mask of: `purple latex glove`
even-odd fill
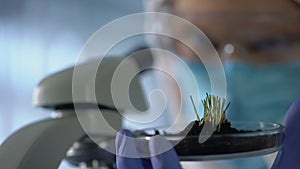
[[[149,142],[150,159],[145,159],[139,158],[139,153],[137,150],[136,143],[133,139],[129,139],[134,137],[130,131],[124,129],[119,131],[116,138],[116,154],[117,168],[120,169],[181,169],[178,157],[176,153],[173,148],[172,148],[165,152],[161,154],[159,152],[162,148],[171,146],[172,145],[160,136],[151,138]],[[131,157],[125,157],[129,155]]]
[[[274,163],[272,167],[272,169],[299,169],[300,167],[299,159],[300,151],[300,100],[296,100],[291,106],[288,111],[286,115],[285,124],[285,135],[283,147],[281,151],[278,154]]]

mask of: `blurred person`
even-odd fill
[[[214,0],[188,0],[184,1],[176,0],[145,1],[146,11],[170,13],[189,20],[207,35],[218,51],[223,63],[227,79],[228,93],[228,98],[232,103],[228,113],[229,120],[238,121],[262,121],[283,123],[286,112],[293,101],[300,97],[300,78],[298,75],[300,71],[300,6],[296,1],[272,0],[257,0],[251,1],[229,0],[224,1]],[[210,85],[207,73],[203,64],[192,50],[178,41],[165,38],[156,38],[156,45],[164,49],[172,51],[183,58],[196,77],[202,98],[206,92],[210,93]],[[204,163],[203,167],[228,168],[245,168],[258,169],[269,168],[265,159],[258,157],[254,158],[241,159],[219,163]],[[182,72],[182,66],[170,61],[163,61],[162,63],[176,73],[178,80],[184,82],[183,91],[191,93],[197,90],[191,87],[187,78]],[[190,102],[185,101],[189,99],[175,100],[181,97],[174,97],[173,103],[182,102],[185,110],[184,119],[190,121],[195,119]],[[190,32],[185,32],[188,38],[192,38],[196,46],[201,46],[201,42],[198,36],[190,35]],[[184,25],[174,25],[174,29],[168,31],[185,31]],[[165,23],[159,19],[155,22],[161,22],[162,28]],[[176,93],[176,87],[174,87],[174,93]]]
[[[234,120],[265,120],[277,122],[282,122],[286,111],[291,103],[300,96],[300,90],[297,90],[300,83],[300,77],[297,76],[300,70],[300,5],[293,1],[269,0],[244,2],[237,0],[220,1],[216,0],[190,0],[184,1],[172,0],[159,0],[155,3],[147,1],[146,6],[150,6],[148,11],[168,12],[184,18],[190,21],[206,34],[218,51],[223,63],[227,77],[229,98],[233,103],[228,114]],[[171,40],[167,41],[161,37],[156,44],[161,47],[175,52],[178,56],[182,57],[198,79],[199,86],[207,86],[200,92],[205,93],[210,91],[208,77],[206,71],[202,63],[193,51],[178,41]],[[185,30],[184,25],[175,25],[173,30],[168,31],[181,32],[186,31],[186,37],[191,39],[195,42],[195,46],[201,46],[201,39],[191,34]],[[180,74],[180,65],[172,65],[173,71],[177,71],[179,80],[184,77]],[[251,116],[254,111],[258,110],[262,113],[258,116]],[[241,114],[248,117],[243,118]],[[188,81],[184,84],[188,85]],[[279,96],[274,98],[275,95]]]

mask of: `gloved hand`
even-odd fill
[[[299,163],[300,147],[300,100],[296,100],[291,106],[288,111],[286,115],[285,122],[285,136],[282,150],[279,152],[274,163],[272,167],[272,169],[299,169],[300,167]]]
[[[116,138],[116,154],[117,168],[120,169],[181,169],[179,162],[178,156],[173,148],[171,148],[171,144],[162,137],[158,136],[151,138],[149,142],[150,159],[139,158],[139,153],[137,149],[135,140],[129,138],[134,138],[133,134],[129,131],[124,129],[119,131]],[[161,154],[160,151],[165,148],[170,148],[169,150]]]

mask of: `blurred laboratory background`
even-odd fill
[[[0,144],[11,134],[18,129],[28,124],[50,116],[47,110],[34,107],[32,103],[33,93],[34,89],[41,79],[53,73],[74,65],[81,49],[90,36],[101,27],[113,20],[126,15],[143,11],[143,6],[142,1],[136,0],[92,0],[88,1],[76,0],[71,1],[67,0],[54,0],[50,1],[38,0],[1,0],[0,5],[0,103]],[[121,46],[114,54],[126,52],[127,47]],[[141,43],[135,40],[131,43]]]
[[[235,120],[269,121],[283,123],[286,111],[292,102],[300,97],[299,87],[300,83],[300,55],[300,6],[298,0],[254,0],[250,1],[232,0],[202,0],[200,6],[198,0],[173,1],[169,0],[146,1],[134,0],[44,0],[0,0],[0,144],[14,132],[23,127],[50,116],[52,111],[33,106],[33,91],[42,79],[50,75],[75,65],[81,50],[88,39],[99,29],[108,23],[123,16],[148,11],[165,12],[178,15],[190,21],[202,30],[207,35],[218,52],[224,65],[229,99],[232,103],[229,112],[229,118]],[[210,91],[210,84],[205,67],[192,50],[185,45],[176,41],[169,42],[171,38],[160,37],[153,41],[151,45],[174,52],[182,58],[197,78],[198,88],[192,86],[181,66],[163,59],[162,65],[170,69],[174,68],[178,81],[184,82],[182,93],[191,93],[200,90],[201,96]],[[126,56],[133,51],[147,48],[147,41],[142,35],[129,38],[113,47],[108,54],[112,56]],[[173,87],[174,83],[166,83],[165,88],[172,90],[174,95],[173,104],[169,107],[182,106],[187,113],[179,121],[187,122],[195,119],[189,99],[178,97],[178,86]],[[194,42],[196,47],[203,44],[203,39],[192,34],[182,25],[168,22],[175,28],[169,31],[185,33],[186,38]],[[163,30],[166,22],[155,18],[154,25]],[[59,168],[64,169],[75,168],[63,162]],[[246,164],[240,161],[236,162],[237,166],[245,166],[249,163],[257,164],[248,160]],[[150,80],[147,85],[155,85],[156,81]],[[127,29],[126,24],[118,29]],[[160,120],[165,120],[170,117],[165,116]],[[147,40],[151,41],[150,35]],[[95,57],[96,53],[90,57]],[[249,165],[251,169],[255,168]]]

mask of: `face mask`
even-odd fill
[[[272,64],[259,67],[255,66],[252,66],[242,62],[229,62],[224,65],[227,78],[228,92],[229,98],[232,102],[231,106],[227,115],[230,120],[260,121],[273,122],[282,122],[289,107],[297,98],[300,98],[300,63],[288,63]]]
[[[227,115],[230,120],[239,121],[243,120],[248,121],[258,121],[281,122],[283,119],[287,110],[293,101],[300,97],[300,63],[287,63],[273,64],[257,67],[258,66],[253,66],[243,62],[231,61],[233,62],[226,62],[224,65],[226,76],[228,93],[228,98],[232,103],[228,111]],[[204,66],[201,62],[195,62],[185,61],[193,73],[197,81],[200,94],[200,99],[204,98],[206,92],[210,93],[210,84],[207,72]],[[177,79],[183,82],[184,86],[182,86],[184,93],[195,93],[197,89],[190,85],[189,79],[182,70],[180,65],[176,65],[177,72],[175,73],[178,75]],[[185,112],[193,111],[189,101],[183,102]],[[195,118],[193,113],[187,113],[188,119],[194,120]],[[199,105],[199,113],[202,110],[201,105]]]

